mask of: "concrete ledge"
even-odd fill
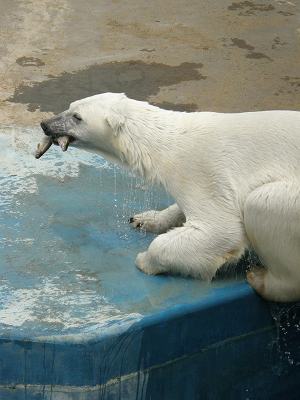
[[[0,342],[1,366],[1,380],[0,393],[6,399],[21,399],[26,394],[28,399],[52,398],[59,399],[110,399],[163,398],[182,399],[211,398],[228,398],[245,399],[252,395],[256,398],[275,398],[281,394],[290,399],[295,398],[299,385],[300,372],[298,367],[289,363],[280,347],[278,332],[271,316],[269,305],[258,298],[246,284],[239,283],[212,290],[207,297],[189,305],[178,305],[143,318],[129,327],[125,324],[100,332],[93,337],[50,337],[32,341],[7,339]],[[295,341],[289,344],[290,354],[293,358],[299,349],[299,344]]]

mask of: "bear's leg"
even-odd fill
[[[282,302],[298,301],[300,298],[299,280],[294,281],[289,278],[281,279],[277,276],[272,273],[271,269],[261,267],[259,268],[256,267],[247,272],[247,278],[248,282],[255,290],[259,294],[267,300],[271,301]]]
[[[166,233],[159,235],[150,245],[146,252],[138,254],[136,261],[137,267],[147,274],[152,274],[173,273],[191,276],[207,280],[211,280],[214,276],[218,268],[226,262],[239,256],[243,253],[243,233],[239,224],[225,228],[218,225],[212,225],[210,229],[205,225],[195,227],[187,223],[182,227],[173,229]]]
[[[248,283],[263,297],[268,300],[284,302],[300,300],[300,186],[299,182],[282,181],[266,184],[258,188],[251,193],[246,200],[244,210],[244,215],[245,229],[250,242],[260,258],[265,268],[255,268],[247,273]]]
[[[161,211],[152,210],[148,211],[138,214],[131,218],[130,217],[130,222],[134,228],[138,228],[148,232],[157,233],[159,234],[167,232],[171,228],[182,226],[185,221],[185,217],[183,213],[180,209],[177,204],[174,204]]]

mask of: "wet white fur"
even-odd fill
[[[85,148],[99,153],[111,160],[116,161],[151,180],[161,182],[175,199],[177,204],[162,212],[141,214],[135,217],[134,224],[159,233],[146,252],[138,254],[136,261],[138,268],[149,274],[174,272],[210,280],[224,262],[239,258],[247,246],[252,245],[259,255],[266,268],[262,270],[253,269],[248,275],[248,281],[266,299],[278,301],[300,300],[300,111],[271,111],[240,113],[223,113],[203,112],[187,113],[162,110],[147,103],[129,99],[123,94],[105,93],[72,103],[67,113],[77,111],[83,120],[72,133],[79,140],[77,144]]]

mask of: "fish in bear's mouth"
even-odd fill
[[[73,142],[76,139],[69,135],[61,135],[59,136],[48,132],[45,126],[42,121],[41,126],[45,134],[41,142],[37,146],[37,148],[35,154],[35,158],[38,159],[44,154],[46,153],[48,149],[52,146],[52,144],[58,145],[61,147],[62,151],[66,151],[68,148],[69,144]]]

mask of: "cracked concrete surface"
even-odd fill
[[[78,0],[0,0],[0,124],[36,125],[45,116],[64,109],[71,100],[104,91],[124,91],[132,97],[149,101],[163,107],[182,110],[209,110],[230,112],[265,109],[300,109],[300,0],[218,1],[193,0],[186,2],[179,0],[154,1],[89,0],[85,2]]]

